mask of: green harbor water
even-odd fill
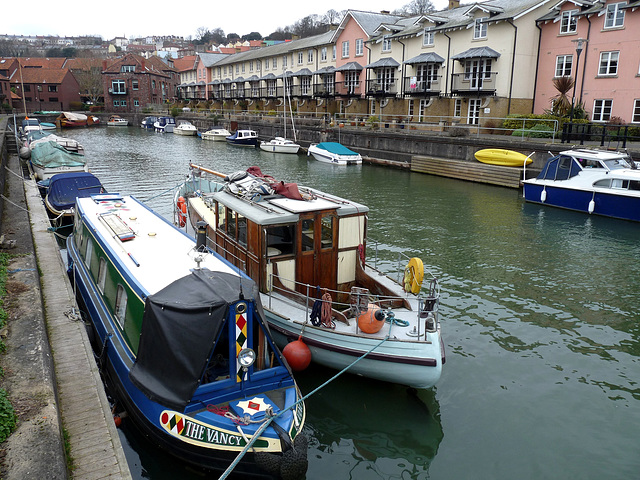
[[[341,167],[324,164],[303,155],[280,155],[170,134],[158,134],[135,127],[100,127],[62,132],[84,144],[91,171],[100,178],[108,191],[132,194],[171,220],[174,188],[186,178],[190,161],[226,174],[255,165],[277,179],[307,185],[363,203],[369,207],[369,235],[390,251],[419,257],[439,279],[442,288],[441,323],[447,358],[442,378],[435,388],[412,395],[400,386],[343,375],[308,399],[305,432],[309,438],[307,479],[519,479],[638,479],[640,470],[640,225],[524,203],[519,191],[368,165]],[[151,480],[217,478],[216,474],[196,472],[150,446],[125,422],[121,435],[134,478]],[[315,367],[296,375],[303,393],[309,393],[337,372]]]

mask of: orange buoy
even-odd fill
[[[120,416],[121,415],[116,414],[113,417],[115,425],[118,429],[121,425],[122,420]]]
[[[309,366],[311,359],[311,353],[307,345],[299,338],[299,339],[289,343],[284,348],[282,352],[288,363],[294,371],[301,371],[305,369]]]
[[[186,215],[187,211],[186,202],[183,196],[178,197],[177,206],[178,222],[180,227],[184,227],[186,224]]]
[[[384,324],[385,319],[384,312],[377,305],[369,303],[367,309],[358,315],[358,326],[361,331],[365,333],[371,334],[379,332]]]

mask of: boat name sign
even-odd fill
[[[234,433],[213,428],[196,420],[174,411],[166,410],[161,413],[160,420],[161,424],[166,431],[173,436],[187,442],[205,447],[209,445],[218,447],[221,446],[226,446],[234,450],[241,450],[247,444],[242,436]],[[257,440],[254,444],[254,448],[268,447],[268,441],[262,440]]]

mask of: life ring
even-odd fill
[[[404,280],[404,289],[406,292],[416,294],[420,292],[424,275],[424,268],[422,260],[417,257],[412,257],[409,261],[405,269]]]
[[[181,228],[185,226],[186,224],[186,217],[187,209],[186,202],[183,196],[180,196],[177,201],[177,206],[176,204],[177,211],[178,223]]]

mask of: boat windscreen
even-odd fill
[[[237,302],[243,296],[248,301],[255,301],[258,313],[264,319],[257,288],[252,280],[231,274],[201,269],[175,281],[146,300],[139,348],[136,361],[130,372],[130,379],[149,399],[182,412],[191,399],[202,376],[217,337],[224,324],[230,304]]]

